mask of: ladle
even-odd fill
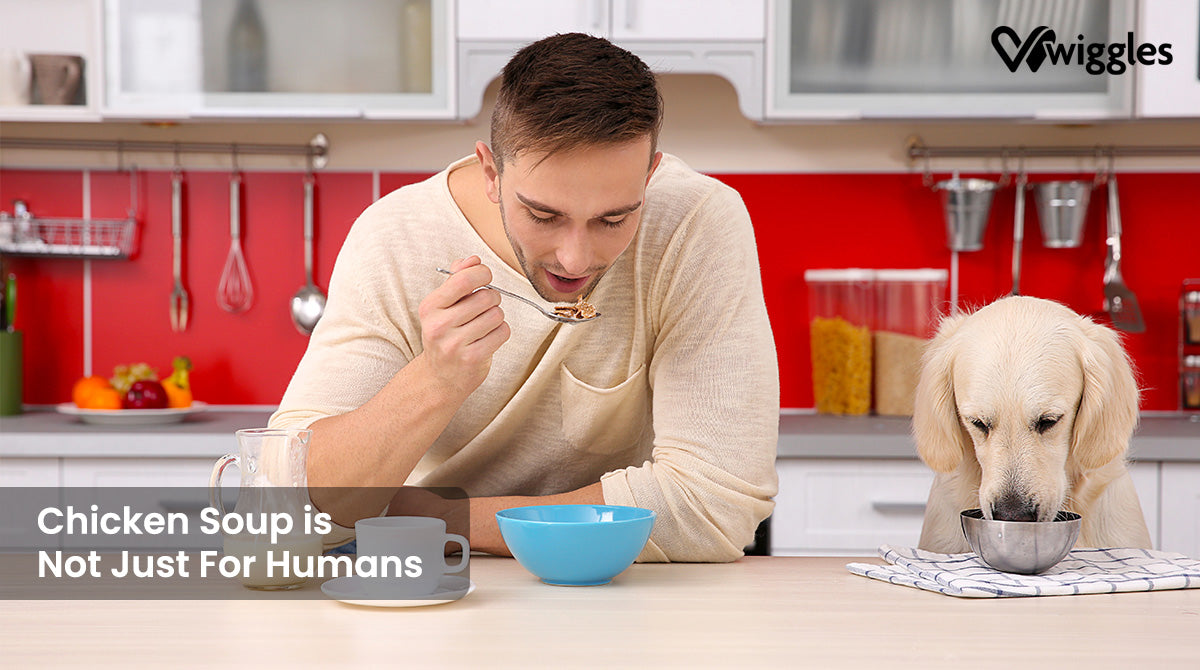
[[[326,302],[326,297],[313,281],[312,269],[313,263],[313,212],[314,180],[309,174],[304,181],[304,245],[305,283],[291,299],[291,314],[293,322],[298,330],[305,335],[310,335],[323,314]]]

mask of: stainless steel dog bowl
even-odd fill
[[[965,538],[973,551],[990,567],[1005,572],[1024,574],[1037,574],[1046,571],[1061,561],[1074,546],[1079,536],[1081,525],[1081,516],[1071,512],[1061,511],[1052,522],[1039,522],[1004,521],[984,519],[980,508],[961,511],[960,519]]]

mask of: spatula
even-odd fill
[[[1120,270],[1121,252],[1121,223],[1117,182],[1115,173],[1108,180],[1107,253],[1104,280],[1104,306],[1117,329],[1133,333],[1144,333],[1145,325],[1136,296],[1125,284]]]

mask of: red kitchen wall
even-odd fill
[[[167,373],[173,355],[191,356],[196,398],[215,404],[277,404],[308,341],[291,326],[288,299],[303,283],[301,174],[251,171],[243,176],[243,246],[254,288],[254,304],[243,314],[224,313],[217,304],[217,287],[229,248],[228,174],[194,171],[185,172],[185,285],[192,301],[188,331],[173,333],[167,320],[171,279],[170,195],[169,172],[138,174],[140,249],[131,261],[92,261],[86,274],[83,261],[4,257],[5,270],[17,273],[19,286],[17,327],[25,332],[25,403],[46,404],[68,401],[72,383],[85,372],[85,284],[90,280],[93,371],[108,375],[116,364],[144,361]],[[767,300],[779,354],[783,407],[812,407],[804,269],[819,267],[949,267],[939,198],[913,174],[724,174],[716,176],[741,191],[755,224]],[[1200,190],[1200,174],[1121,174],[1125,281],[1138,294],[1148,331],[1124,338],[1141,376],[1144,410],[1174,410],[1177,406],[1177,300],[1182,279],[1200,276],[1200,222],[1189,195]],[[1021,292],[1057,300],[1102,320],[1104,197],[1099,190],[1092,199],[1083,246],[1077,249],[1044,249],[1031,198],[1027,211]],[[335,256],[353,220],[371,201],[373,175],[366,173],[323,173],[316,176],[316,283],[326,288]],[[1008,293],[1011,281],[1013,189],[998,192],[982,251],[960,254],[960,302],[975,307]],[[37,217],[78,217],[83,215],[85,176],[78,171],[0,170],[0,209],[11,212],[13,199],[24,199]],[[90,172],[91,216],[108,218],[124,216],[130,195],[127,173]],[[426,178],[427,174],[382,174],[380,193]],[[1035,175],[1037,180],[1080,175]]]

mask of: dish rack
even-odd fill
[[[43,257],[125,259],[131,256],[135,248],[136,230],[136,220],[131,217],[127,219],[90,219],[44,218],[32,216],[21,201],[16,201],[15,216],[0,211],[0,254]]]

